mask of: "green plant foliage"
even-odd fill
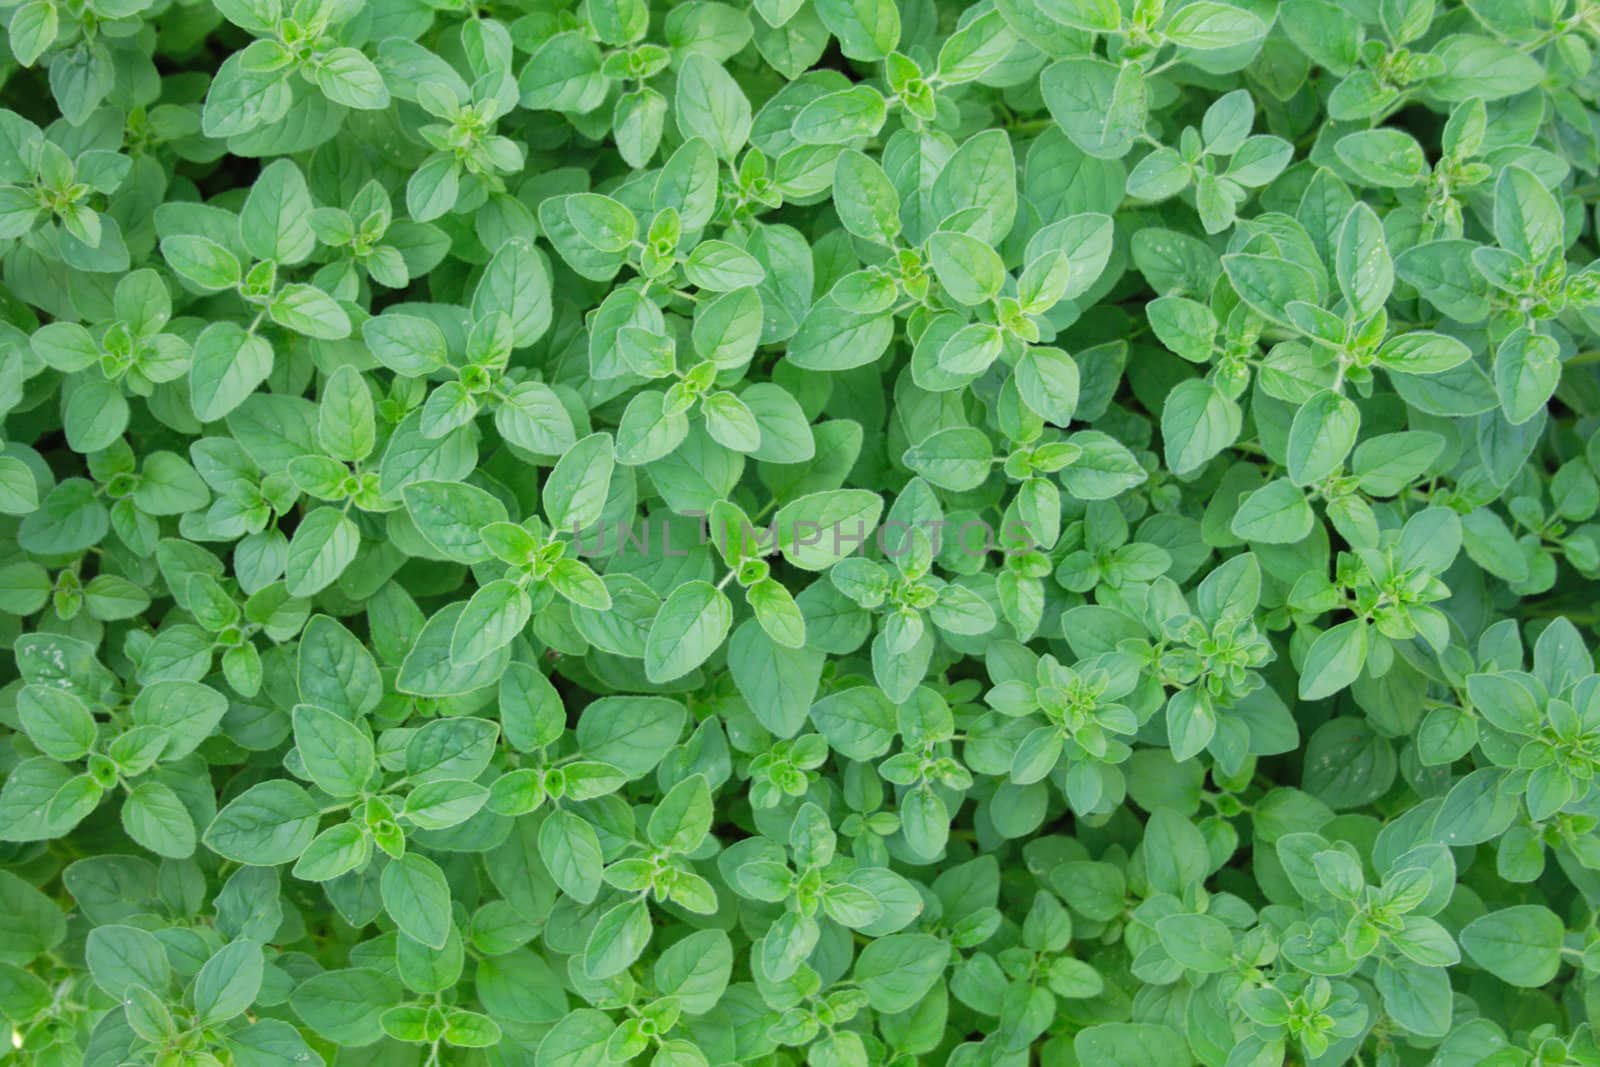
[[[1600,1067],[1600,261],[1600,5],[1575,0],[0,0],[0,681],[0,1062],[55,1067],[1277,1067]]]

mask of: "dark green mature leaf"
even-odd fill
[[[297,859],[316,832],[317,806],[305,789],[288,781],[272,780],[253,786],[220,810],[204,833],[203,840],[212,850],[225,857],[249,865],[273,866]]]

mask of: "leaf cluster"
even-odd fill
[[[1600,5],[1577,0],[0,0],[0,1062],[58,1067],[732,1067],[1600,1066],[1600,217]]]

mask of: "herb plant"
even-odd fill
[[[0,645],[0,1062],[59,1067],[621,1067],[1028,1067],[1600,1066],[1600,610],[1600,63],[1600,5],[1577,0],[0,0]]]

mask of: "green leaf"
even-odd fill
[[[1193,1062],[1183,1037],[1176,1031],[1164,1025],[1148,1023],[1112,1023],[1095,1024],[1080,1031],[1074,1036],[1073,1045],[1080,1062],[1104,1064],[1108,1067],[1135,1067],[1139,1064],[1155,1064],[1187,1065]]]
[[[790,344],[787,360],[797,367],[815,371],[844,371],[872,363],[884,353],[894,335],[894,318],[891,314],[849,311],[824,298],[811,307]]]
[[[577,815],[564,811],[551,814],[539,831],[539,851],[550,874],[561,890],[582,904],[592,903],[600,889],[603,861],[599,843],[591,826]]]
[[[988,437],[981,431],[968,427],[950,427],[933,434],[907,450],[901,459],[907,466],[937,486],[954,491],[974,490],[987,479],[993,466],[992,450]]]
[[[406,187],[406,205],[411,217],[419,222],[429,222],[453,212],[459,198],[461,171],[459,163],[452,157],[441,153],[433,156],[412,172]]]
[[[1465,926],[1460,935],[1462,946],[1471,960],[1504,982],[1523,988],[1537,988],[1545,986],[1555,978],[1560,966],[1566,928],[1560,917],[1546,907],[1530,904],[1509,907],[1483,915]]]
[[[1145,308],[1151,326],[1164,345],[1185,359],[1200,364],[1208,362],[1212,354],[1219,325],[1211,309],[1202,303],[1177,296],[1166,296],[1153,301]]]
[[[364,830],[353,823],[342,823],[331,827],[317,835],[302,854],[292,870],[295,877],[310,881],[331,881],[364,865],[372,855],[372,845]]]
[[[403,994],[399,983],[384,971],[368,968],[350,968],[323,972],[298,985],[294,991],[291,1002],[296,1015],[316,1033],[331,1041],[353,1047],[373,1044],[383,1036],[378,1019],[384,1010],[401,1000]]]
[[[1386,303],[1394,283],[1394,267],[1387,247],[1381,222],[1376,213],[1365,204],[1357,204],[1351,209],[1339,231],[1335,266],[1338,283],[1353,316],[1359,320],[1375,313]]]
[[[1161,427],[1168,463],[1175,474],[1186,474],[1198,469],[1237,439],[1242,427],[1242,415],[1237,404],[1203,379],[1189,379],[1169,392],[1162,409]]]
[[[1524,326],[1514,331],[1502,341],[1494,356],[1494,382],[1504,416],[1514,425],[1521,425],[1543,412],[1561,379],[1560,346],[1553,337],[1530,333]]]
[[[1090,156],[1105,159],[1118,159],[1126,155],[1143,129],[1147,116],[1147,91],[1142,67],[1131,63],[1118,66],[1098,59],[1074,57],[1060,60],[1044,70],[1040,85],[1046,105],[1055,121],[1077,147]]]
[[[591,1009],[578,1009],[562,1017],[540,1043],[535,1061],[536,1067],[598,1067],[607,1062],[607,1045],[616,1024],[605,1013]]]
[[[555,528],[581,530],[596,522],[602,513],[610,486],[615,459],[615,447],[610,434],[599,433],[588,436],[571,447],[552,470],[544,488],[544,506],[547,517]]]
[[[97,736],[95,719],[87,707],[73,693],[35,684],[23,687],[16,699],[17,715],[29,741],[41,751],[59,761],[70,762],[81,760],[95,743]]]
[[[220,693],[204,685],[185,681],[163,680],[146,685],[135,698],[129,710],[129,718],[135,726],[159,729],[166,742],[161,759],[171,761],[187,756],[206,740],[227,711],[229,701]]]
[[[249,940],[239,940],[225,946],[209,958],[196,976],[194,982],[194,1000],[200,1023],[207,1025],[215,1025],[232,1019],[244,1013],[256,999],[261,989],[264,975],[264,960],[261,945]]]
[[[647,828],[647,834],[652,844],[679,852],[692,852],[698,847],[710,829],[713,813],[712,800],[708,782],[703,775],[696,774],[682,781],[665,795],[652,813]]]
[[[483,540],[482,530],[491,524],[508,520],[505,505],[493,495],[474,486],[443,481],[424,480],[405,485],[402,494],[407,511],[421,536],[446,557],[461,562],[483,562],[491,557]]]
[[[285,780],[269,780],[251,787],[222,808],[207,828],[202,839],[209,848],[226,859],[252,866],[274,866],[297,859],[315,835],[318,816],[317,806],[303,788]]]
[[[454,625],[451,638],[450,658],[453,663],[463,665],[474,664],[509,644],[524,630],[532,614],[532,603],[527,593],[516,582],[499,580],[483,585],[470,599]]]
[[[685,137],[704,139],[722,159],[732,160],[749,138],[752,122],[750,102],[740,87],[721,65],[703,54],[695,53],[688,57],[679,71],[674,106],[674,115]]]
[[[347,364],[330,376],[323,388],[319,405],[318,437],[325,454],[341,461],[358,462],[366,458],[374,448],[376,439],[375,412],[372,396],[360,374]]]
[[[869,85],[860,85],[819,97],[804,107],[794,120],[790,133],[802,144],[846,144],[855,139],[875,136],[884,124],[887,112],[883,95]]]
[[[883,510],[883,501],[878,494],[862,490],[841,490],[813,493],[796,499],[778,510],[773,520],[778,532],[778,545],[787,561],[805,570],[824,570],[869,543]]]
[[[440,950],[444,947],[452,928],[450,890],[440,867],[427,857],[408,851],[403,857],[390,861],[383,871],[380,883],[384,909],[403,933],[429,947]]]
[[[1207,974],[1225,971],[1233,965],[1233,938],[1227,927],[1219,920],[1208,915],[1196,914],[1176,914],[1161,919],[1156,927],[1162,945],[1175,960],[1187,969]]]
[[[1093,32],[1115,32],[1120,28],[1123,14],[1115,0],[1066,0],[1068,1],[1049,10],[1050,19],[1078,29]]]
[[[314,286],[305,284],[290,284],[281,288],[270,304],[268,310],[272,320],[282,326],[308,337],[325,340],[337,340],[347,337],[351,331],[351,324],[347,314],[332,297]]]
[[[121,809],[121,820],[124,829],[134,841],[158,855],[172,859],[186,859],[194,853],[198,837],[192,816],[176,792],[163,782],[153,780],[140,782],[130,789]]]
[[[746,287],[733,290],[697,306],[692,333],[692,344],[696,354],[721,366],[738,367],[750,362],[760,338],[762,327],[762,303],[758,292],[752,288]]]
[[[1453,1007],[1448,977],[1444,968],[1424,967],[1405,961],[1394,963],[1381,960],[1377,969],[1375,982],[1386,1012],[1410,1032],[1431,1037],[1441,1037],[1449,1032]]]
[[[353,720],[373,709],[382,697],[382,682],[372,653],[344,626],[328,616],[318,615],[311,618],[306,625],[298,651],[297,678],[300,697],[307,703],[339,713],[345,719]]]
[[[946,942],[926,934],[895,934],[872,941],[857,957],[853,974],[875,1010],[885,1012],[905,1011],[917,1003],[943,974],[948,962],[950,949]]]
[[[895,188],[879,164],[861,152],[849,150],[840,154],[835,166],[833,188],[834,205],[845,228],[855,235],[882,244],[891,244],[900,231],[900,200]]]
[[[817,0],[815,7],[824,25],[838,40],[845,56],[851,59],[868,62],[881,59],[895,48],[901,36],[901,24],[899,10],[891,0]]]
[[[250,190],[239,215],[239,234],[241,242],[252,257],[290,265],[301,262],[310,256],[316,242],[310,223],[310,216],[314,206],[303,175],[292,161],[283,158],[264,168]]]
[[[288,547],[286,562],[286,584],[291,596],[308,597],[320,592],[336,581],[355,558],[360,544],[360,533],[356,525],[344,512],[332,507],[319,507],[306,516],[296,528]]]
[[[273,348],[267,340],[228,322],[216,322],[206,327],[195,343],[189,375],[191,397],[196,417],[207,423],[222,418],[239,406],[270,374],[274,363]]]
[[[1320,303],[1316,277],[1306,267],[1271,256],[1239,253],[1222,257],[1223,269],[1241,299],[1253,309],[1271,321],[1284,325],[1293,325],[1287,306],[1297,301],[1314,304]]]
[[[1459,101],[1479,97],[1486,101],[1497,100],[1526,91],[1538,84],[1544,72],[1537,61],[1510,45],[1482,36],[1464,33],[1446,37],[1429,52],[1440,61],[1441,75],[1430,80],[1430,91],[1447,101]]]
[[[473,291],[471,308],[474,319],[478,321],[504,314],[511,322],[513,344],[518,347],[530,346],[546,332],[553,317],[551,279],[544,258],[528,240],[512,239],[501,245],[489,262]]]
[[[1564,245],[1562,212],[1554,196],[1528,171],[1519,167],[1507,167],[1501,174],[1495,188],[1493,223],[1495,236],[1503,248],[1530,263],[1537,264]]]
[[[300,704],[293,711],[293,727],[296,750],[307,774],[318,787],[335,797],[354,797],[365,789],[376,767],[376,757],[372,741],[355,725],[338,714],[309,704]]]
[[[652,682],[661,683],[680,678],[705,662],[721,645],[731,628],[733,607],[726,595],[708,582],[698,581],[678,586],[664,601],[651,624],[644,657],[646,675]]]
[[[584,971],[592,979],[604,979],[623,971],[642,955],[649,942],[653,930],[648,908],[643,899],[637,897],[616,905],[601,915],[593,928],[583,953]]]
[[[47,0],[33,0],[15,9],[9,25],[9,42],[12,53],[24,67],[32,66],[38,59],[55,41],[58,33],[58,16],[55,5]]]
[[[1396,336],[1385,342],[1376,355],[1377,362],[1386,369],[1407,374],[1428,375],[1441,373],[1456,367],[1470,358],[1472,352],[1458,339],[1441,334],[1424,331],[1413,331]]]
[[[1289,480],[1280,478],[1252,492],[1240,501],[1230,526],[1231,533],[1244,540],[1267,544],[1290,544],[1303,540],[1310,532],[1316,519],[1302,491]]]
[[[242,279],[242,269],[237,257],[221,244],[204,237],[193,235],[178,235],[164,239],[161,243],[161,252],[170,267],[182,277],[204,290],[216,291],[234,288]]]
[[[586,757],[617,767],[631,778],[639,778],[655,768],[670,747],[677,742],[686,718],[683,706],[676,701],[661,697],[629,696],[603,698],[590,704],[581,714],[576,731],[579,747]]]
[[[1212,50],[1234,47],[1244,42],[1265,37],[1268,25],[1248,10],[1209,0],[1196,0],[1179,8],[1161,31],[1173,44],[1199,50]]]
[[[1050,422],[1063,426],[1069,424],[1076,410],[1081,390],[1079,369],[1071,356],[1062,350],[1045,347],[1030,347],[1015,367],[1015,376],[1019,392],[1024,403]]]
[[[1380,187],[1403,188],[1422,183],[1428,177],[1429,169],[1422,147],[1410,134],[1391,128],[1381,128],[1347,134],[1334,145],[1337,157],[1362,180]]]
[[[637,230],[637,220],[625,206],[609,197],[596,194],[576,194],[566,201],[568,217],[580,236],[594,248],[603,252],[621,252],[629,248],[634,241]]]
[[[1351,619],[1322,632],[1308,649],[1300,677],[1299,695],[1302,700],[1323,699],[1354,683],[1366,660],[1369,643],[1369,627],[1364,619]]]
[[[663,995],[676,997],[684,1012],[691,1016],[704,1014],[714,1008],[727,987],[733,965],[733,949],[727,934],[719,930],[711,929],[691,933],[662,952],[655,963],[654,972],[656,987]]]
[[[363,339],[373,355],[387,367],[405,376],[425,376],[445,365],[448,352],[447,340],[437,325],[427,319],[398,313],[386,313],[363,322],[361,329]]]
[[[36,510],[39,504],[39,491],[32,472],[21,460],[13,456],[0,456],[0,514],[15,515],[26,515]]]
[[[1211,865],[1204,838],[1196,827],[1184,817],[1169,809],[1162,808],[1152,813],[1142,847],[1151,885],[1162,892],[1179,893],[1183,885],[1198,882],[1204,878]]]
[[[322,56],[315,69],[315,81],[326,97],[335,103],[359,110],[377,110],[389,106],[390,94],[379,71],[366,56],[354,48],[343,47],[332,49]]]
[[[125,996],[130,986],[141,986],[149,990],[165,992],[171,980],[172,970],[161,942],[150,932],[135,927],[118,924],[108,924],[90,929],[85,945],[85,957],[94,980],[105,992],[120,999]]]
[[[964,233],[940,231],[931,236],[928,247],[931,263],[941,285],[955,302],[970,306],[981,304],[997,296],[1006,279],[1005,268],[998,254],[981,240]]]
[[[1357,441],[1360,425],[1360,413],[1356,405],[1341,394],[1330,390],[1322,390],[1310,398],[1296,413],[1289,433],[1288,448],[1288,470],[1291,479],[1298,485],[1308,485],[1325,479],[1340,469]]]

